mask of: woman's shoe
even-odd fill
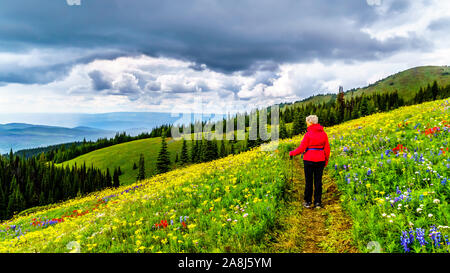
[[[306,208],[310,208],[312,204],[311,202],[303,202],[303,206]]]
[[[319,209],[323,207],[321,203],[315,203],[314,207],[317,209]]]

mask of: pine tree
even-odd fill
[[[280,120],[280,127],[279,134],[279,138],[282,139],[288,138],[288,134],[285,122],[283,121],[285,120]]]
[[[187,143],[186,139],[183,138],[183,140],[181,152],[181,157],[180,159],[182,164],[187,164],[189,161],[189,157]]]
[[[437,97],[439,92],[439,88],[437,82],[438,81],[434,81],[434,82],[431,88],[432,99],[435,100],[436,100]]]
[[[306,131],[306,125],[305,121],[306,117],[304,116],[303,111],[294,113],[294,117],[292,131],[292,135],[297,135],[301,134]]]
[[[225,145],[225,140],[221,140],[220,155],[218,156],[222,158],[227,156],[227,153]]]
[[[139,165],[139,169],[137,177],[137,181],[139,181],[145,179],[146,174],[145,173],[145,162],[144,155],[142,154],[140,154]]]
[[[115,169],[113,175],[113,186],[116,187],[116,188],[120,186],[119,175],[119,170]]]
[[[363,96],[359,109],[361,117],[362,116],[367,116],[369,113],[369,107],[367,98],[364,96]]]
[[[170,170],[170,163],[171,165],[170,158],[169,151],[168,151],[165,133],[165,131],[162,136],[161,145],[156,164],[157,173],[159,174],[164,173]]]
[[[106,177],[106,187],[111,187],[113,186],[112,179],[111,175],[110,174],[109,168],[107,168]]]
[[[10,189],[11,193],[9,197],[7,210],[7,214],[8,216],[12,216],[15,212],[19,212],[26,208],[26,204],[25,200],[20,190],[15,175],[12,180]]]

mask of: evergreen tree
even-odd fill
[[[436,100],[437,97],[439,92],[439,88],[437,82],[438,81],[434,81],[434,82],[431,88],[432,99],[435,100]]]
[[[146,176],[145,171],[145,162],[144,155],[142,154],[140,154],[139,165],[139,169],[137,177],[137,181],[139,181],[145,179]]]
[[[288,138],[289,137],[288,134],[285,122],[281,118],[280,123],[279,138],[282,139]]]
[[[161,145],[156,164],[156,169],[158,174],[164,173],[170,170],[170,163],[171,165],[169,152],[167,146],[165,131],[162,136]]]
[[[306,118],[302,111],[299,111],[294,114],[294,117],[292,129],[292,136],[301,134],[305,132],[307,127],[306,124]]]
[[[188,151],[187,142],[183,137],[183,140],[181,152],[181,163],[183,164],[187,164],[189,161],[189,156]]]
[[[225,140],[221,140],[220,154],[219,157],[222,158],[227,156],[227,153],[225,145]]]
[[[359,106],[359,110],[360,116],[367,116],[369,113],[369,109],[368,102],[365,96],[364,95]]]
[[[119,175],[119,170],[115,169],[113,175],[113,186],[116,187],[116,188],[120,186]]]
[[[106,185],[104,186],[108,187],[112,187],[113,186],[112,179],[111,175],[110,174],[109,168],[107,168],[106,175]]]
[[[11,183],[11,187],[10,189],[11,193],[8,199],[8,203],[7,212],[8,215],[12,215],[16,212],[19,212],[26,208],[26,203],[22,193],[21,192],[15,176],[14,176]]]

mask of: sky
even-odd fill
[[[450,65],[450,1],[428,0],[318,0],[310,1],[288,0],[174,0],[170,1],[160,0],[1,0],[0,5],[0,113],[98,113],[128,111],[177,112],[217,112],[224,113],[300,100],[316,94],[336,93],[341,84],[345,90],[365,86],[393,74],[419,65]]]

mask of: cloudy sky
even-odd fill
[[[282,102],[290,102],[321,93],[337,92],[339,84],[346,89],[364,86],[391,74],[416,66],[450,64],[450,1],[434,0],[317,0],[311,1],[289,0],[92,0],[1,0],[0,5],[0,113],[25,112],[66,112],[89,113],[123,111],[189,111],[200,102],[206,112],[225,112]]]

